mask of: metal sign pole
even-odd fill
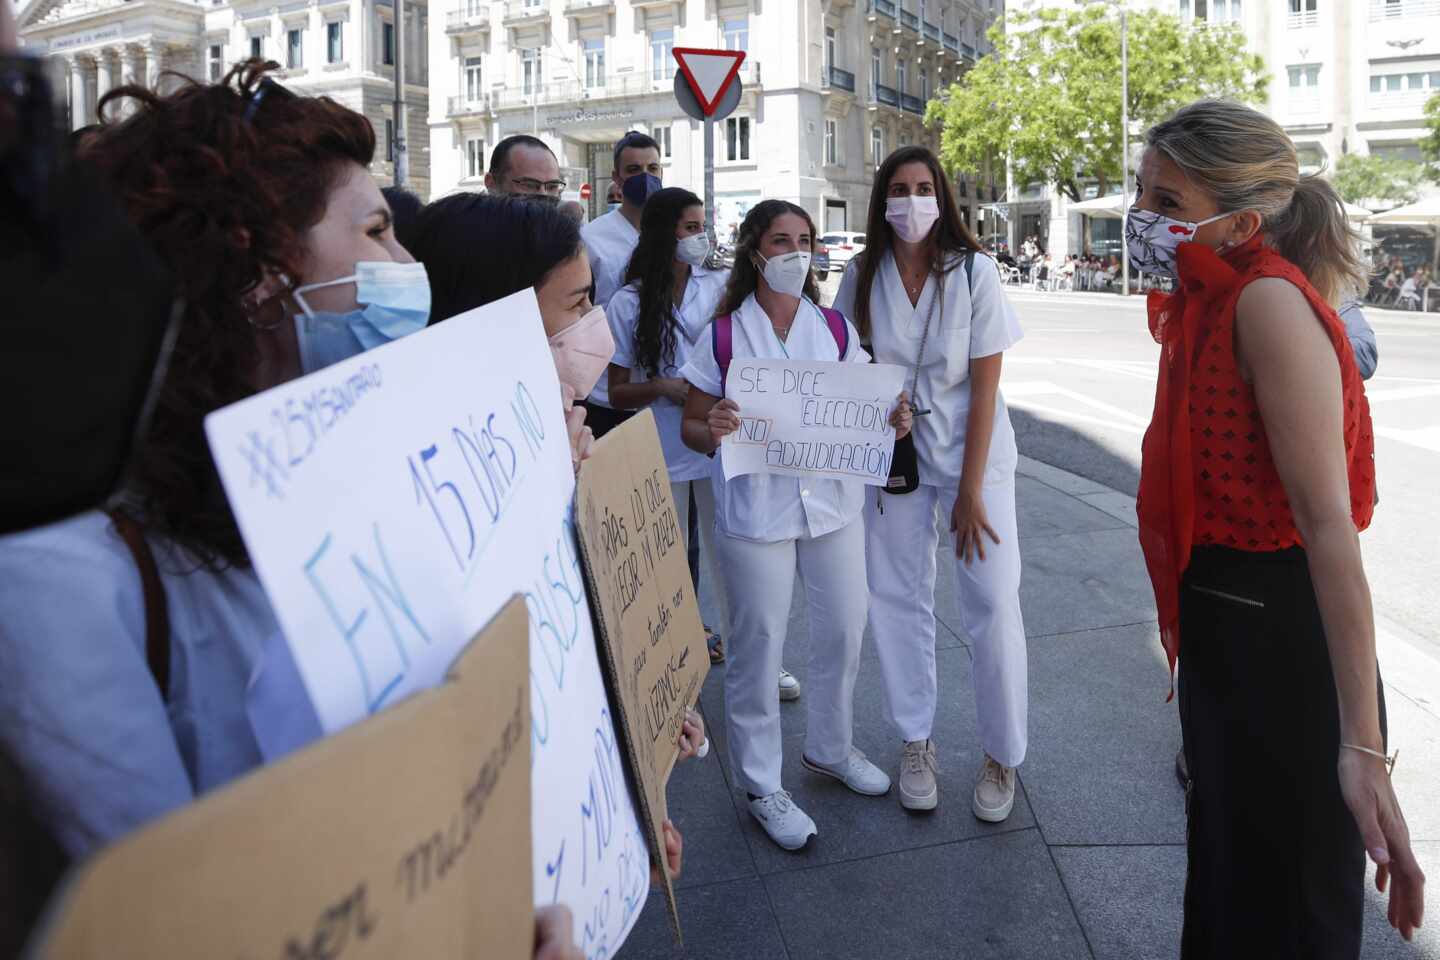
[[[715,196],[714,121],[708,119],[703,123],[704,129],[704,198],[707,234],[713,249],[717,242],[715,219]]]
[[[408,186],[409,174],[406,129],[407,115],[405,99],[405,86],[404,27],[405,5],[404,0],[395,0],[393,8],[394,16],[393,32],[395,84],[393,115],[394,134],[393,139],[394,160],[393,171],[394,186],[403,188]]]
[[[1129,168],[1128,145],[1128,38],[1126,11],[1122,5],[1120,13],[1122,74],[1122,242],[1122,295],[1129,296],[1130,262],[1127,244],[1124,239],[1123,218],[1128,215],[1128,200],[1130,177]]]

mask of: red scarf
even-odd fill
[[[1141,473],[1137,503],[1140,541],[1155,595],[1162,644],[1166,652],[1172,679],[1180,645],[1179,624],[1180,583],[1190,560],[1193,537],[1195,494],[1190,438],[1189,388],[1192,346],[1196,343],[1196,332],[1231,293],[1240,273],[1227,261],[1244,259],[1261,245],[1259,235],[1222,257],[1209,247],[1190,241],[1177,248],[1178,286],[1172,295],[1152,290],[1147,301],[1150,331],[1161,348],[1156,397],[1151,422],[1143,440]]]

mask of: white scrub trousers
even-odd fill
[[[871,599],[869,617],[892,722],[904,742],[931,738],[937,700],[935,593],[938,508],[947,529],[957,489],[923,485],[907,495],[893,495],[866,491],[866,559]],[[984,533],[985,560],[956,558],[960,618],[972,649],[974,690],[981,747],[1006,768],[1020,766],[1026,753],[1028,708],[1026,642],[1019,596],[1021,561],[1017,531],[1014,476],[984,485],[982,496],[989,523],[1001,540],[997,545]],[[949,549],[954,550],[952,534],[946,538]]]
[[[811,640],[806,683],[807,730],[804,754],[820,764],[839,764],[848,758],[852,743],[853,696],[867,611],[864,522],[858,517],[843,528],[817,538],[764,543],[743,540],[716,532],[716,550],[731,603],[725,683],[728,740],[732,767],[746,792],[761,797],[781,790],[782,739],[779,694],[776,678],[780,672],[797,568],[804,587]]]
[[[688,538],[690,496],[693,491],[697,513],[697,526],[701,552],[710,569],[711,575],[705,582],[707,593],[712,597],[719,620],[710,625],[710,629],[728,643],[729,621],[729,605],[724,580],[719,574],[720,564],[715,549],[715,540],[721,536],[715,529],[716,502],[711,479],[707,477],[702,479],[671,482],[672,499],[677,512],[677,519],[683,538]]]

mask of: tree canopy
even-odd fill
[[[1406,204],[1417,200],[1428,173],[1423,164],[1414,161],[1373,155],[1360,155],[1351,153],[1342,157],[1336,165],[1332,180],[1337,191],[1345,201],[1362,206],[1368,201],[1390,201],[1394,204]]]
[[[927,123],[942,123],[941,158],[949,169],[979,169],[988,157],[1009,155],[1016,180],[1024,184],[1053,183],[1070,199],[1080,201],[1084,180],[1098,180],[1104,194],[1121,174],[1121,38],[1118,12],[1100,2],[1078,9],[1014,10],[988,33],[995,49],[928,107]],[[1128,19],[1129,111],[1133,131],[1160,121],[1185,104],[1204,97],[1221,97],[1247,103],[1263,102],[1268,79],[1262,57],[1245,52],[1244,37],[1237,27],[1185,23],[1173,15],[1150,11],[1131,14]]]

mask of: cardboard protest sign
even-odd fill
[[[441,685],[212,793],[97,854],[63,888],[29,952],[42,960],[181,957],[392,958],[527,960],[533,955],[530,831],[529,645],[525,603],[517,597],[467,646]]]
[[[896,435],[887,421],[901,391],[905,372],[899,365],[843,362],[808,362],[757,358],[733,359],[726,380],[726,397],[738,403],[741,429],[723,439],[720,454],[726,479],[755,472],[838,479],[858,479],[873,486],[887,483]]]
[[[533,292],[527,290],[225,408],[206,419],[208,437],[234,513],[322,728],[336,731],[438,681],[461,647],[515,593],[523,595],[530,617],[530,686],[535,903],[566,903],[576,913],[576,941],[590,957],[615,953],[636,921],[649,889],[649,857],[623,766],[596,648],[572,521],[574,475],[553,362]]]
[[[695,705],[709,666],[705,635],[687,564],[685,537],[671,493],[670,483],[652,412],[644,410],[598,440],[581,469],[577,489],[579,540],[600,632],[602,662],[611,678],[619,729],[633,763],[648,846],[654,862],[664,865],[662,825],[667,815],[665,787],[679,752],[678,741],[687,709]],[[668,869],[661,869],[675,936],[680,937],[679,919]]]

